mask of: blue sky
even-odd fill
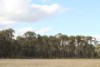
[[[17,32],[18,35],[18,32],[22,33],[21,31],[25,32],[23,31],[26,30],[24,31],[32,30],[30,31],[35,31],[40,34],[53,35],[58,34],[56,33],[61,33],[69,35],[93,35],[97,37],[100,36],[100,30],[99,32],[100,26],[100,0],[32,0],[30,3],[31,4],[36,4],[34,5],[33,6],[35,11],[37,11],[40,13],[34,14],[37,16],[33,16],[32,14],[31,18],[35,18],[35,19],[31,21],[29,17],[29,19],[24,18],[24,20],[22,19],[23,17],[23,15],[20,19],[19,16],[16,20],[16,16],[14,12],[14,18],[13,20],[17,23],[12,23],[14,22],[10,20],[9,20],[9,22],[7,22],[3,24],[1,19],[0,20],[2,22],[0,22],[2,26],[6,27],[10,27],[14,28]],[[50,12],[49,13],[49,14],[39,11],[38,8],[42,8],[45,12],[52,11]],[[5,15],[0,17],[1,18],[3,17],[3,23],[6,20],[8,21],[8,20],[9,19],[4,19],[6,18],[4,17],[7,12],[3,14]],[[24,1],[26,0],[21,1],[26,3],[24,3],[24,5],[20,5],[23,6],[27,6],[30,4],[25,5],[27,2]],[[30,16],[32,12],[31,10],[30,14]],[[10,1],[15,1],[13,0],[9,0]],[[46,5],[45,9],[44,6],[44,5]],[[10,18],[11,19],[12,19],[11,15]],[[40,14],[41,16],[37,15]],[[10,4],[9,2],[8,6]],[[9,16],[8,14],[7,17]],[[4,0],[6,1],[8,1],[6,0]],[[20,1],[22,0],[18,0]],[[18,7],[17,8],[18,10]],[[8,10],[9,12],[9,9]],[[38,10],[35,10],[36,9]],[[1,13],[2,15],[2,12]],[[11,24],[10,22],[11,21]]]

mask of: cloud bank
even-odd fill
[[[52,29],[49,27],[45,27],[38,29],[34,29],[30,27],[25,27],[27,28],[23,28],[16,30],[15,37],[22,35],[28,31],[31,31],[36,33],[37,34],[45,35],[44,34],[51,31]]]
[[[1,25],[10,24],[21,22],[36,22],[40,20],[46,19],[46,18],[51,16],[52,15],[56,13],[62,12],[66,11],[65,10],[62,6],[58,4],[44,5],[35,4],[31,2],[33,0],[0,0],[0,23]]]

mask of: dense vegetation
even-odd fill
[[[18,37],[14,38],[14,33],[15,31],[12,29],[6,29],[1,31],[0,32],[0,58],[100,58],[100,45],[99,45],[97,40],[94,38],[90,36],[79,36],[81,35],[75,36],[68,36],[60,33],[54,36],[48,36],[44,35],[42,36],[31,31],[26,32],[23,36],[16,36]]]

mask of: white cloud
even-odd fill
[[[51,29],[50,27],[44,27],[46,28],[42,28],[38,30],[36,30],[36,33],[40,34],[44,34],[52,30]]]
[[[30,27],[26,27],[26,28],[17,29],[15,35],[15,37],[21,35],[23,35],[25,32],[30,31],[34,31],[35,33],[43,35],[44,34],[50,31],[52,29],[50,27],[46,27],[39,29],[34,29]]]
[[[96,34],[91,36],[94,37],[99,45],[100,43],[100,35]]]
[[[100,41],[100,35],[91,35],[96,38],[97,41]]]
[[[50,0],[41,0],[44,2],[48,2]]]
[[[45,5],[39,5],[33,4],[33,6],[32,4],[33,8],[39,9],[39,10],[48,14],[50,14],[54,13],[58,10],[60,9],[60,5],[56,4],[50,5],[51,6]]]
[[[33,28],[29,27],[25,28],[18,29],[16,30],[15,37],[21,35],[23,35],[25,32],[30,31],[34,31]]]
[[[6,18],[2,17],[0,17],[0,25],[6,25],[15,23],[15,22]]]
[[[17,22],[35,22],[40,20],[45,19],[53,14],[57,13],[58,12],[63,12],[65,10],[62,6],[58,4],[44,5],[34,4],[30,2],[33,0],[0,0],[0,24],[11,24]]]

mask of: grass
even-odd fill
[[[100,60],[98,59],[0,59],[0,67],[100,67]]]

